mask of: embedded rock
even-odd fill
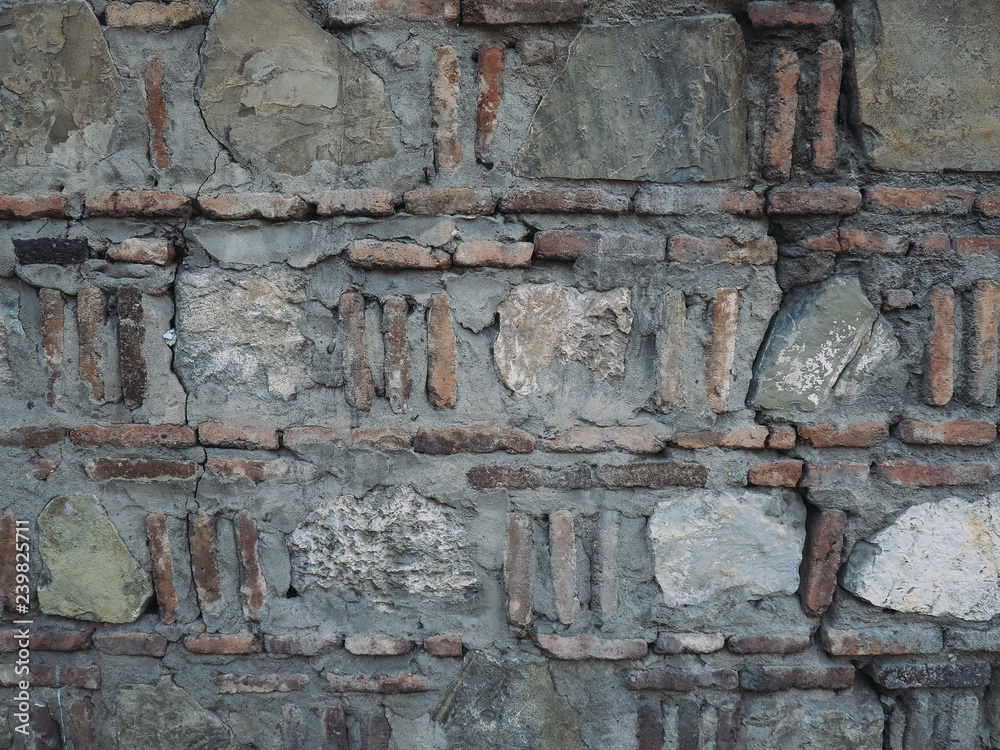
[[[215,715],[198,704],[186,691],[175,685],[170,677],[162,677],[155,687],[150,685],[137,685],[120,691],[118,695],[118,714],[121,724],[119,739],[119,750],[175,750],[182,747],[191,750],[222,750],[232,747],[231,732]]]
[[[875,375],[884,370],[883,365],[891,365],[899,354],[900,347],[891,325],[880,316],[874,323],[870,336],[865,338],[856,355],[843,371],[834,388],[834,395],[839,396],[853,396],[865,389]]]

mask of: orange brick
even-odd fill
[[[475,141],[475,152],[477,161],[489,167],[493,167],[493,160],[490,154],[490,148],[497,124],[497,117],[503,98],[503,79],[506,57],[506,47],[502,45],[484,45],[479,48],[478,60],[479,70],[479,97],[477,113],[477,127]]]
[[[198,6],[189,2],[172,2],[166,5],[153,2],[137,2],[129,4],[110,0],[105,7],[105,22],[110,27],[132,27],[146,29],[182,29],[202,22],[202,14]]]
[[[988,445],[996,440],[997,432],[996,425],[991,422],[960,419],[942,422],[925,422],[914,420],[907,420],[900,427],[900,437],[903,442],[914,444],[935,445],[980,446]]]
[[[205,422],[198,426],[198,436],[200,444],[212,447],[233,448],[251,450],[277,450],[279,446],[277,432],[269,428],[250,426],[231,426],[218,422]]]
[[[935,188],[902,188],[886,186],[877,186],[866,190],[866,205],[869,210],[887,213],[910,214],[947,214],[966,213],[972,208],[976,193],[970,189],[941,187]]]
[[[837,145],[837,136],[836,121],[841,85],[843,62],[843,51],[838,41],[830,40],[819,46],[818,55],[819,85],[816,112],[815,137],[813,143],[813,163],[816,168],[822,170],[831,170],[835,164]]]
[[[90,215],[115,217],[190,218],[193,212],[193,207],[191,199],[172,193],[153,190],[122,190],[114,192],[107,191],[87,198],[85,205]]]
[[[404,192],[403,199],[407,212],[417,215],[478,214],[489,215],[495,210],[496,202],[490,189],[455,188],[422,188]]]
[[[796,487],[802,476],[804,463],[799,460],[788,459],[762,463],[750,469],[748,473],[748,483],[752,485],[774,487]]]
[[[964,236],[955,238],[955,248],[958,254],[963,256],[978,255],[994,255],[1000,253],[1000,236]]]
[[[798,427],[798,434],[802,439],[811,441],[814,448],[839,447],[869,448],[888,439],[888,424],[880,421],[869,422],[848,424],[844,429],[839,429],[830,424],[825,424],[812,426],[802,425]]]
[[[995,465],[988,463],[970,463],[926,464],[910,460],[893,460],[879,464],[880,473],[890,484],[901,486],[914,486],[919,487],[971,485],[986,482],[996,474]]]
[[[370,189],[344,189],[329,191],[322,195],[317,204],[317,214],[321,216],[340,215],[380,216],[393,214],[398,201],[394,194],[385,190],[368,188]]]
[[[952,250],[952,245],[950,237],[944,233],[935,232],[921,235],[914,241],[914,249],[921,254],[937,254],[950,253]]]
[[[526,268],[531,267],[531,260],[534,249],[534,244],[529,242],[503,243],[496,241],[461,242],[457,247],[453,259],[456,266],[471,267]]]
[[[26,195],[22,194],[10,195],[0,194],[0,219],[9,220],[29,220],[48,217],[63,218],[68,215],[68,205],[66,201],[61,195],[55,193],[46,195]]]
[[[720,447],[740,449],[763,449],[768,436],[768,430],[766,426],[760,425],[733,428],[723,431],[705,431],[694,433],[678,433],[674,435],[670,442],[677,447],[684,449],[702,449],[712,447]]]
[[[840,251],[845,252],[875,253],[895,257],[906,255],[910,242],[906,236],[896,235],[890,235],[884,232],[876,231],[867,232],[855,229],[840,229],[839,234]]]
[[[412,269],[440,270],[451,266],[451,256],[445,252],[413,244],[400,242],[385,242],[377,240],[360,240],[349,243],[347,250],[349,263],[365,268]]]
[[[938,287],[932,291],[930,299],[932,310],[931,328],[927,356],[927,370],[925,375],[929,396],[929,403],[938,406],[943,406],[951,400],[954,390],[955,306],[955,296],[953,290],[947,287]]]
[[[767,126],[764,143],[764,176],[772,180],[785,181],[790,177],[798,101],[797,89],[800,69],[799,58],[793,50],[780,49],[775,53],[771,94],[768,102],[767,119]]]
[[[739,294],[736,289],[723,288],[718,290],[711,310],[712,326],[707,346],[705,375],[707,395],[710,408],[716,413],[723,413],[727,411],[732,382],[740,304]]]
[[[196,444],[195,432],[187,426],[165,425],[143,425],[127,424],[104,427],[96,425],[85,425],[71,431],[71,439],[77,446],[88,447],[142,448],[160,447],[178,449],[192,447]]]
[[[998,377],[998,357],[1000,357],[1000,342],[997,337],[1000,330],[1000,284],[990,280],[976,282],[973,292],[973,334],[971,338],[967,367],[969,372],[968,391],[973,403],[985,406],[992,406],[996,404]]]
[[[750,3],[747,8],[751,23],[755,28],[766,29],[790,26],[795,27],[820,26],[832,23],[836,9],[832,3],[824,2],[779,2],[764,0]]]
[[[287,197],[272,193],[240,193],[211,196],[202,196],[198,198],[198,204],[203,213],[210,218],[228,220],[264,219],[274,221],[285,221],[305,218],[309,212],[309,205],[299,196]]]
[[[817,187],[778,188],[772,191],[769,197],[769,213],[781,215],[803,215],[810,214],[833,215],[845,215],[855,213],[861,207],[862,195],[856,188],[844,186],[832,187]]]

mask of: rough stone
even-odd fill
[[[795,593],[799,585],[799,567],[805,535],[805,510],[800,499],[752,491],[694,491],[657,503],[647,530],[654,554],[656,578],[663,593],[663,602],[668,606],[702,605],[735,589],[746,593],[747,598]]]
[[[46,505],[38,521],[41,536],[39,548],[51,579],[49,585],[38,590],[39,604],[44,613],[80,619],[116,623],[133,622],[141,615],[153,594],[148,578],[124,544],[113,524],[92,495],[74,495],[57,498]]]
[[[230,731],[215,714],[203,708],[184,690],[176,686],[170,677],[162,677],[156,685],[138,685],[121,690],[116,698],[121,729],[119,739],[120,750],[174,750],[181,747],[193,750],[220,750],[233,747]]]
[[[573,42],[565,68],[541,101],[516,162],[516,171],[525,176],[660,181],[723,180],[742,176],[746,170],[746,106],[742,98],[745,52],[741,31],[732,16],[717,15],[694,18],[673,18],[652,23],[604,27],[584,27]]]

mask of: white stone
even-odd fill
[[[988,621],[1000,611],[1000,497],[993,495],[972,503],[955,497],[910,507],[890,526],[878,532],[868,540],[855,544],[844,574],[843,584],[846,589],[877,606],[894,610],[939,616],[950,615],[973,621]]]

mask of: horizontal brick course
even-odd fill
[[[811,214],[834,215],[845,215],[855,213],[861,207],[862,197],[860,191],[852,187],[798,187],[775,189],[769,194],[768,213],[782,215],[804,215]]]
[[[375,240],[360,240],[349,244],[347,250],[347,258],[352,264],[365,268],[441,270],[451,265],[451,256],[443,251],[403,242],[386,242]]]
[[[748,484],[757,486],[780,487],[797,487],[802,476],[804,461],[789,459],[784,460],[765,462],[759,464],[748,471]]]
[[[407,653],[413,649],[415,645],[413,641],[406,639],[384,635],[365,636],[359,633],[346,637],[345,647],[348,652],[355,655],[378,656],[386,656],[401,655]]]
[[[134,632],[98,632],[93,639],[94,645],[98,651],[104,654],[119,656],[145,656],[157,658],[161,658],[165,655],[168,643],[166,637],[158,634]]]
[[[702,449],[712,447],[721,447],[737,449],[764,449],[768,436],[768,427],[760,425],[733,428],[722,431],[707,431],[692,433],[677,433],[671,438],[670,443],[677,447],[685,449]]]
[[[345,675],[325,673],[325,677],[332,691],[340,693],[345,692],[353,692],[387,694],[401,694],[423,692],[429,690],[428,681],[425,676],[406,672],[394,675],[369,675],[363,674]]]
[[[995,465],[987,463],[973,463],[927,464],[911,460],[900,459],[882,462],[878,468],[883,479],[896,486],[913,486],[918,487],[970,485],[982,483],[992,478],[996,472]]]
[[[941,629],[931,626],[904,625],[897,628],[876,628],[861,630],[847,630],[832,628],[825,625],[819,630],[819,644],[828,653],[835,656],[874,656],[936,653],[942,650],[943,642]]]
[[[888,424],[880,421],[853,423],[841,428],[830,424],[812,425],[798,425],[798,434],[800,438],[810,441],[814,448],[842,447],[863,448],[870,448],[888,439],[889,435]]]
[[[183,639],[185,648],[192,653],[201,654],[236,655],[260,653],[262,649],[253,633],[211,634],[203,633],[197,635],[187,636]]]
[[[821,666],[780,666],[764,665],[743,667],[740,671],[740,687],[746,690],[757,692],[774,692],[795,689],[826,689],[839,690],[853,687],[856,669],[851,665]]]
[[[63,196],[54,193],[46,195],[0,194],[0,220],[30,220],[49,217],[56,218],[65,218],[68,214],[68,204]]]
[[[911,659],[903,661],[884,661],[875,663],[871,668],[872,677],[879,686],[891,690],[943,688],[982,688],[990,683],[991,671],[989,662],[978,661],[941,662]]]
[[[315,445],[331,445],[345,449],[350,448],[372,450],[397,451],[409,450],[411,446],[411,437],[405,432],[398,429],[366,429],[354,430],[313,426],[304,426],[285,430],[282,437],[282,443],[287,449]]]
[[[460,11],[459,0],[381,0],[377,3],[373,3],[368,0],[335,0],[328,5],[328,19],[331,26],[340,27],[349,27],[364,24],[395,20],[401,18],[408,20],[422,20],[439,19],[449,22],[458,21]]]
[[[926,422],[914,420],[907,420],[900,425],[900,439],[907,443],[930,445],[985,446],[996,440],[997,432],[996,425],[991,422],[968,420],[954,420],[942,422]]]
[[[534,240],[534,253],[537,258],[548,260],[575,260],[579,258],[595,256],[618,259],[627,259],[661,261],[666,257],[666,239],[662,236],[570,230],[549,230],[536,233]]]
[[[310,682],[309,676],[305,674],[223,674],[216,677],[215,682],[220,694],[259,694],[281,692],[290,692],[304,689]]]
[[[954,238],[954,247],[957,253],[962,256],[989,255],[991,256],[1000,253],[1000,236],[962,236]]]
[[[153,240],[138,238],[130,238],[110,248],[106,254],[108,259],[126,262],[156,265],[163,267],[171,264],[175,257],[175,252],[173,242],[169,240]]]
[[[879,231],[866,231],[855,229],[839,229],[839,236],[840,252],[867,253],[879,254],[892,257],[900,257],[905,255],[909,248],[909,238],[904,235],[895,235]]]
[[[531,261],[535,246],[529,242],[504,243],[496,241],[461,242],[456,248],[453,258],[454,265],[464,267],[527,268],[531,266]]]
[[[578,213],[619,214],[628,213],[629,201],[628,197],[611,193],[601,189],[593,188],[566,191],[525,189],[510,191],[503,196],[499,205],[501,211],[523,213]]]
[[[102,676],[100,667],[95,665],[85,667],[71,666],[58,666],[40,665],[32,663],[28,679],[32,687],[57,688],[70,687],[93,691],[101,688]],[[22,675],[18,675],[13,664],[0,666],[0,686],[7,687],[13,687],[26,678]]]
[[[83,447],[148,448],[158,447],[178,449],[191,447],[197,444],[195,433],[190,427],[171,425],[142,425],[129,424],[104,427],[96,425],[85,425],[71,431],[71,438],[74,444]]]
[[[747,8],[751,23],[755,28],[762,29],[778,28],[787,26],[798,27],[827,25],[833,21],[836,9],[832,3],[824,2],[778,2],[765,0],[758,2],[750,2]]]
[[[198,464],[193,461],[178,461],[159,459],[148,459],[128,458],[124,459],[96,458],[87,461],[84,466],[87,477],[93,481],[101,481],[113,479],[134,480],[181,480],[194,478],[197,474]]]
[[[114,192],[108,191],[88,197],[85,203],[87,211],[92,215],[114,217],[184,218],[190,218],[193,213],[193,204],[190,198],[167,192],[152,190],[122,190]]]
[[[414,452],[436,455],[449,455],[461,453],[488,453],[498,451],[505,451],[512,454],[528,453],[534,450],[537,440],[532,436],[519,430],[508,430],[485,427],[473,427],[469,428],[420,428],[412,443]]]
[[[8,630],[0,631],[0,653],[14,653],[26,647],[33,651],[47,651],[64,652],[84,650],[91,648],[93,639],[94,628],[83,630],[30,630],[30,635],[28,639],[24,639],[20,630]]]
[[[791,450],[795,448],[797,433],[792,425],[768,425],[769,435],[766,443],[766,447],[772,450]]]
[[[511,3],[507,0],[462,0],[462,23],[496,25],[513,24],[554,23],[576,21],[582,17],[585,4],[582,0],[560,0],[556,2],[549,0],[515,0]]]
[[[366,189],[345,189],[328,191],[319,198],[316,208],[317,214],[321,216],[343,215],[352,216],[386,216],[394,213],[396,205],[400,201],[394,193],[382,189],[368,188]]]
[[[406,192],[403,196],[404,205],[408,212],[417,215],[480,214],[488,215],[494,212],[497,203],[490,189],[454,188],[423,188]]]
[[[752,240],[745,244],[738,243],[728,238],[708,238],[680,235],[670,238],[668,256],[671,261],[714,264],[719,263],[728,263],[734,265],[750,265],[773,264],[777,259],[777,245],[773,237],[764,237]]]
[[[28,449],[35,449],[45,447],[59,443],[66,437],[67,431],[60,427],[51,426],[47,427],[26,426],[11,429],[0,433],[0,447],[6,447]]]
[[[876,186],[866,190],[865,205],[868,210],[893,214],[953,214],[966,213],[972,209],[976,193],[971,189],[942,187],[934,188],[903,188],[887,186]]]
[[[196,4],[189,2],[172,2],[166,5],[154,2],[142,2],[128,3],[111,0],[105,5],[105,22],[109,27],[151,29],[180,29],[201,23],[203,19],[201,11]]]
[[[731,636],[728,640],[729,650],[739,655],[754,654],[788,654],[799,653],[807,649],[810,644],[810,636],[806,634],[780,634],[778,635],[763,635]]]
[[[588,635],[564,636],[536,634],[535,640],[540,649],[557,659],[574,660],[596,659],[601,660],[628,660],[641,659],[646,656],[648,649],[645,641],[636,639],[621,640],[603,639]]]
[[[749,218],[761,218],[764,212],[765,200],[763,196],[752,191],[728,191],[715,188],[687,187],[663,185],[642,188],[635,200],[635,210],[637,214],[665,215],[685,215],[693,213],[704,213],[725,212]]]
[[[711,653],[719,651],[725,646],[726,636],[719,633],[693,633],[671,632],[659,632],[653,647],[653,651],[658,654],[702,653]]]
[[[28,239],[13,239],[14,253],[18,262],[25,265],[32,264],[45,264],[74,265],[85,262],[89,258],[90,250],[87,241],[83,239],[74,239],[41,237]]]
[[[458,635],[439,635],[435,636],[428,636],[424,641],[424,649],[431,655],[438,658],[457,657],[461,657],[463,653],[463,646],[462,637]]]
[[[198,442],[203,445],[213,447],[255,450],[277,450],[279,446],[277,431],[268,428],[251,426],[232,426],[217,422],[204,422],[198,426]]]
[[[627,680],[627,687],[632,690],[656,690],[686,692],[704,688],[715,688],[725,690],[736,690],[739,686],[738,675],[735,669],[710,670],[706,668],[700,669],[684,669],[665,667],[656,669],[651,669],[629,673]]]
[[[868,479],[870,472],[870,468],[868,464],[849,462],[839,462],[827,464],[815,464],[807,462],[805,473],[800,483],[800,487],[823,487],[856,484]]]
[[[305,218],[310,213],[310,205],[299,196],[288,197],[273,193],[237,193],[212,196],[199,196],[198,201],[199,207],[204,214],[213,219],[232,220],[261,219],[275,221],[299,220]]]
[[[604,465],[599,470],[598,476],[610,489],[641,487],[656,489],[674,486],[704,487],[709,473],[707,467],[699,464],[667,462],[646,462],[621,465]]]
[[[312,656],[323,655],[342,648],[344,643],[343,635],[279,635],[265,637],[265,647],[267,652],[274,654],[294,656]]]
[[[665,442],[656,438],[650,426],[625,426],[603,427],[576,426],[546,442],[547,449],[557,452],[586,453],[619,450],[642,454],[659,453],[665,446]]]

